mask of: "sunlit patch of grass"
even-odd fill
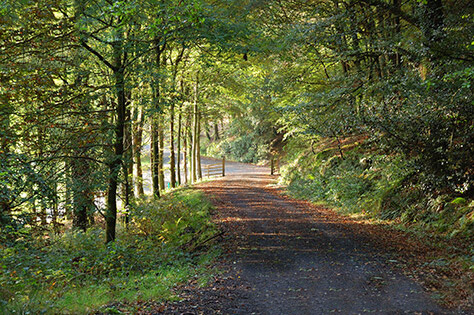
[[[73,283],[60,287],[29,292],[23,295],[18,295],[12,300],[7,307],[0,308],[2,314],[35,314],[39,313],[56,314],[88,314],[100,309],[105,305],[112,303],[129,303],[152,300],[157,301],[168,301],[178,299],[173,292],[173,288],[192,279],[196,280],[200,287],[206,286],[213,277],[214,270],[206,268],[212,262],[219,253],[213,250],[199,258],[197,262],[178,263],[177,265],[171,265],[157,266],[157,268],[146,273],[136,273],[126,276],[105,278],[100,280],[89,279],[85,281]]]
[[[106,284],[99,284],[85,283],[80,286],[72,285],[66,289],[62,296],[58,298],[53,308],[53,312],[57,311],[64,314],[86,314],[109,301],[109,290],[110,290]]]
[[[63,313],[75,314],[88,313],[102,306],[112,302],[133,302],[149,300],[161,301],[164,300],[172,300],[174,296],[172,289],[175,286],[185,282],[201,270],[196,270],[190,265],[182,265],[180,266],[169,266],[161,267],[156,270],[150,271],[145,274],[136,274],[125,277],[116,277],[104,280],[98,284],[92,281],[85,283],[80,287],[75,286],[68,288],[55,305],[54,310]]]

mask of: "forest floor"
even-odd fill
[[[418,240],[412,236],[383,224],[375,224],[341,215],[327,208],[287,197],[275,184],[276,176],[270,176],[268,168],[251,166],[243,167],[237,163],[230,163],[227,170],[228,176],[199,184],[197,188],[204,191],[211,199],[215,206],[215,218],[224,233],[221,242],[225,253],[218,267],[223,271],[214,276],[207,287],[201,287],[196,283],[187,284],[175,289],[179,301],[149,306],[153,313],[164,314],[327,314],[331,313],[352,314],[472,314],[472,297],[463,299],[463,311],[459,306],[463,292],[453,293],[439,291],[436,279],[441,281],[462,275],[435,268],[427,262],[440,255],[440,249]]]

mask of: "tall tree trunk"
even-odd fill
[[[91,172],[89,162],[85,159],[79,158],[87,155],[83,149],[76,149],[74,154],[78,157],[71,160],[72,189],[73,215],[73,227],[79,228],[85,232],[89,225],[88,222],[88,215],[93,211],[94,205],[93,196],[89,188],[90,187],[89,178]]]
[[[199,111],[198,110],[197,117],[197,127],[196,140],[197,146],[196,153],[197,171],[197,175],[200,181],[202,178],[201,157],[200,152],[201,148],[200,146],[201,142],[200,138],[201,130],[201,115]]]
[[[209,124],[205,124],[205,126],[204,126],[206,138],[207,138],[209,142],[213,140],[212,139],[209,128]]]
[[[115,240],[117,212],[117,205],[116,201],[117,195],[118,178],[123,161],[124,145],[123,147],[126,110],[125,87],[125,80],[124,69],[122,65],[123,51],[122,42],[120,37],[117,42],[113,45],[114,55],[114,61],[115,69],[113,74],[115,83],[115,91],[117,100],[116,115],[114,130],[115,133],[114,156],[112,160],[109,164],[109,178],[107,198],[106,227],[106,243],[108,243]]]
[[[73,219],[73,214],[72,207],[73,203],[72,198],[73,185],[72,168],[72,163],[71,159],[67,159],[64,161],[65,165],[65,172],[64,176],[65,186],[64,207],[65,211],[64,216],[67,219]]]
[[[47,221],[46,218],[47,214],[46,211],[46,207],[44,199],[40,199],[40,210],[39,215],[41,222],[41,224],[43,227],[47,225]],[[40,144],[46,143],[44,141],[44,129],[40,126],[38,133],[38,140]],[[38,154],[38,158],[42,158],[44,153],[43,152],[43,146],[40,146]]]
[[[54,189],[53,187],[55,197],[53,201],[52,208],[52,218],[53,230],[55,234],[59,234],[58,215],[59,217],[59,207],[58,200],[59,202],[58,193],[58,184],[56,181],[54,184]]]
[[[187,129],[188,131],[187,124],[184,126],[183,137],[183,150],[184,148],[183,155],[183,159],[182,157],[183,165],[184,183],[187,184],[188,184],[188,165],[187,161],[188,149],[188,143],[187,138],[188,140],[188,136]]]
[[[197,73],[194,89],[194,97],[193,112],[193,116],[194,120],[193,127],[192,156],[193,154],[192,163],[192,181],[195,182],[197,181],[197,165],[198,143],[198,120],[199,122],[198,115],[198,86],[199,82],[198,79],[198,75]]]
[[[143,174],[141,158],[141,151],[143,138],[144,118],[144,112],[142,108],[137,106],[138,116],[138,120],[135,126],[133,141],[133,153],[135,161],[136,169],[136,173],[135,184],[138,197],[144,197],[143,178]]]
[[[153,85],[153,94],[156,114],[152,116],[151,123],[151,133],[152,143],[151,147],[152,167],[152,173],[153,193],[156,199],[160,197],[160,188],[159,184],[160,180],[160,149],[162,148],[160,145],[160,136],[159,138],[160,131],[159,118],[161,109],[160,106],[160,93],[161,83],[159,78],[157,79],[155,78]],[[155,47],[155,67],[159,72],[161,68],[161,55],[165,48],[165,44],[161,45],[160,43],[161,39],[157,37],[154,39]]]
[[[152,116],[151,121],[151,140],[152,144],[151,149],[151,160],[152,178],[152,182],[153,194],[156,198],[160,198],[159,175],[159,145],[158,126],[156,117]]]
[[[218,141],[220,139],[219,132],[218,123],[216,123],[218,122],[214,123],[214,136],[213,134],[214,141]]]
[[[181,149],[182,129],[182,115],[181,111],[182,105],[181,102],[178,108],[178,122],[177,141],[177,151],[178,155],[177,160],[177,168],[176,172],[177,176],[177,183],[180,187],[181,183],[181,166],[180,168],[181,161]]]
[[[41,225],[42,227],[46,227],[47,225],[47,207],[44,201],[42,201],[40,205],[40,214],[39,214],[41,221]]]
[[[165,118],[164,111],[161,111],[159,117],[159,121],[158,119],[159,124],[158,133],[160,146],[159,155],[159,179],[160,187],[163,191],[167,188],[165,185],[164,162],[164,134]],[[160,67],[166,70],[167,66],[167,56],[165,52],[166,46],[165,44],[163,48],[162,59],[162,63]],[[160,81],[160,86],[163,87],[165,81]]]
[[[158,159],[159,179],[159,183],[161,191],[166,189],[165,185],[164,166],[164,140],[163,119],[163,115],[159,115],[158,122],[158,130],[159,146]]]
[[[174,101],[172,101],[170,107],[170,186],[174,188],[175,186],[176,188],[176,161],[175,153],[174,132],[174,126],[175,106]],[[178,137],[178,142],[179,140],[179,135]]]
[[[173,97],[170,107],[170,183],[172,188],[176,187],[176,167],[175,144],[174,132],[175,116],[175,102],[177,101],[177,97]],[[176,58],[174,64],[172,72],[172,85],[171,90],[177,91],[176,80],[178,69],[179,64],[183,56],[185,48],[183,47],[181,51]],[[179,177],[180,177],[179,170],[179,157],[180,153],[179,149],[180,135],[180,131],[178,130],[178,182],[180,182]],[[170,60],[171,64],[173,64],[171,55]],[[182,80],[181,82],[181,89],[182,87]]]
[[[195,174],[194,168],[195,166],[194,152],[193,150],[194,146],[193,145],[193,123],[192,121],[194,117],[194,113],[190,113],[188,121],[188,146],[189,174],[189,182],[191,183],[195,182],[193,180],[193,174]]]
[[[10,128],[10,117],[13,113],[13,108],[8,103],[8,98],[3,98],[2,101],[2,115],[0,118],[0,166],[3,167],[3,163],[8,163],[7,161],[10,151],[10,143],[9,139],[13,139],[13,136],[11,134],[12,130]],[[1,185],[4,190],[2,194],[0,194],[0,227],[3,219],[10,215],[11,201],[9,197],[10,194],[7,185]]]
[[[92,171],[90,163],[86,158],[88,154],[87,148],[75,147],[73,151],[75,158],[66,161],[67,174],[71,176],[66,186],[67,191],[66,204],[72,204],[72,215],[73,227],[86,231],[93,219],[95,205],[94,204],[94,197],[91,188],[91,184],[90,180]],[[82,0],[74,0],[75,15],[76,23],[83,15],[85,2]],[[75,76],[75,86],[82,86],[85,80],[84,76],[80,71],[76,71]],[[81,110],[85,112],[90,111],[90,105],[87,103],[79,103]],[[74,59],[79,65],[81,61],[79,51],[75,49],[74,54]],[[107,102],[105,97],[101,101],[101,105],[107,108]],[[121,55],[120,58],[116,57],[116,62],[121,60]],[[70,197],[69,191],[73,194]],[[121,52],[116,53],[121,54]]]
[[[34,198],[31,203],[32,211],[35,223],[38,218],[37,208],[36,203],[36,198]],[[32,195],[37,193],[36,192],[33,188],[30,192]]]
[[[131,112],[129,108],[129,104],[131,97],[130,91],[128,91],[127,96],[126,114],[124,132],[124,165],[123,169],[124,177],[124,193],[125,223],[129,224],[129,212],[131,199],[133,196],[133,156],[132,149],[133,145],[132,134],[132,125]]]

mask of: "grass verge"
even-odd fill
[[[15,243],[1,248],[0,263],[0,314],[85,314],[97,312],[114,313],[114,303],[131,304],[147,300],[160,301],[170,300],[174,298],[173,288],[192,279],[204,284],[213,272],[211,263],[219,253],[218,249],[207,241],[218,232],[210,217],[211,205],[200,192],[189,189],[178,189],[164,196],[159,200],[143,200],[135,205],[131,214],[132,222],[126,227],[119,228],[117,241],[107,245],[103,245],[104,233],[100,228],[91,228],[86,233],[78,231],[70,231],[58,236],[51,235],[39,237],[28,235],[18,239]]]

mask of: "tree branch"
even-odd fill
[[[89,46],[85,41],[81,41],[81,44],[83,47],[94,55],[102,62],[108,67],[115,72],[116,71],[118,70],[117,67],[113,66],[111,63],[106,60],[104,56],[103,56],[98,52]]]

